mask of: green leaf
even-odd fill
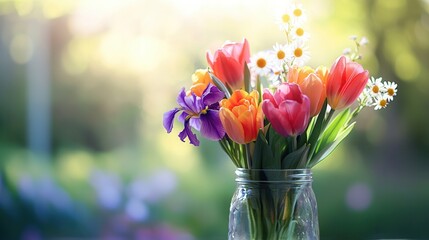
[[[334,119],[323,132],[321,137],[317,144],[314,155],[318,153],[317,152],[321,149],[325,148],[325,146],[331,143],[336,139],[338,134],[344,127],[347,123],[349,119],[350,113],[350,109],[346,109],[335,117]]]
[[[349,125],[349,126],[339,133],[335,141],[331,142],[321,149],[317,153],[310,161],[309,166],[311,168],[324,159],[337,147],[352,130],[355,124],[355,122]]]
[[[313,126],[311,133],[309,137],[308,143],[313,147],[310,148],[315,148],[316,146],[316,141],[318,140],[321,133],[324,120],[326,114],[327,104],[328,104],[326,99],[319,114],[316,121]]]
[[[224,92],[226,98],[230,98],[232,93],[232,91],[226,86],[222,83],[220,79],[218,79],[215,75],[210,72],[209,73],[209,74],[213,82],[216,86],[217,87],[223,92]]]
[[[250,74],[250,73],[247,63],[245,63],[244,66],[244,83],[245,91],[249,93],[250,93],[251,89]]]
[[[298,136],[297,140],[298,140],[297,144],[298,148],[306,144],[307,142],[307,134],[305,130],[301,135]]]
[[[288,154],[283,158],[281,167],[283,168],[281,169],[290,169],[297,168],[302,158],[306,156],[302,155],[309,151],[308,150],[309,146],[303,145],[303,146],[295,151]]]
[[[301,156],[301,158],[296,167],[298,169],[306,168],[308,164],[309,161],[308,154],[311,146],[309,145],[305,146],[304,144],[305,148],[304,151]]]
[[[259,132],[255,143],[255,147],[253,156],[253,160],[251,168],[257,169],[261,169],[263,168],[265,169],[276,168],[276,164],[274,160],[273,155],[266,139],[262,130],[259,130]]]
[[[279,167],[280,165],[281,159],[284,154],[287,144],[286,138],[277,133],[272,127],[270,124],[267,131],[267,137],[268,143],[271,148],[274,160],[279,163]]]
[[[263,100],[263,96],[261,95],[263,95],[262,86],[259,75],[257,75],[256,78],[256,86],[255,84],[256,89],[259,94],[259,103],[261,104]]]
[[[317,117],[312,117],[312,119],[311,117],[308,125],[306,131],[305,131],[307,136],[311,136],[311,134],[313,130],[316,123],[316,121],[318,118],[319,117],[315,118]]]

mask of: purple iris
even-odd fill
[[[200,132],[203,137],[213,140],[219,140],[223,138],[225,134],[225,131],[220,120],[219,113],[219,101],[224,98],[224,93],[212,84],[208,84],[208,85],[200,97],[191,92],[191,94],[187,95],[184,88],[182,89],[177,98],[177,103],[181,106],[164,113],[163,124],[168,133],[172,132],[174,116],[180,111],[182,111],[178,119],[184,123],[184,129],[179,134],[180,139],[184,142],[186,137],[188,137],[192,145],[199,146],[199,141],[196,136],[192,131],[191,127]]]

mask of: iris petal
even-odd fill
[[[201,120],[201,118],[193,117],[189,119],[189,124],[190,126],[198,131],[200,131],[202,123]]]
[[[217,103],[224,98],[224,93],[217,88],[217,87],[212,84],[208,84],[207,88],[204,91],[202,95],[202,100],[204,105],[211,105]]]
[[[212,140],[219,140],[223,138],[225,134],[225,131],[220,120],[219,113],[219,112],[215,110],[212,110],[207,112],[207,114],[204,114],[200,116],[201,122],[201,135],[205,137]]]
[[[169,133],[172,131],[173,125],[173,121],[176,114],[179,110],[180,109],[176,108],[164,113],[163,118],[163,124],[164,128],[168,131],[166,132]]]
[[[189,142],[195,146],[199,146],[199,142],[200,143],[196,136],[197,135],[193,133],[189,125],[189,123],[187,120],[184,125],[184,129],[178,135],[181,140],[181,141],[185,142],[186,136],[191,141]]]

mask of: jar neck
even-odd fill
[[[235,170],[236,178],[236,182],[239,184],[262,183],[279,184],[295,184],[299,185],[302,184],[312,184],[312,173],[311,169],[249,169],[239,168]]]

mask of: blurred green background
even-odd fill
[[[275,23],[275,12],[288,1],[200,0],[120,0],[2,0],[0,7],[0,239],[46,239],[71,237],[82,239],[226,239],[230,199],[235,187],[233,165],[215,142],[205,141],[197,148],[178,139],[179,127],[167,135],[162,126],[162,114],[175,106],[175,97],[182,86],[190,87],[193,70],[206,67],[205,52],[220,47],[225,40],[240,41],[244,36],[248,39],[253,53],[270,48],[277,42],[284,42],[283,35]],[[367,36],[370,42],[363,52],[364,56],[362,63],[373,75],[398,84],[398,95],[388,108],[375,112],[369,108],[360,113],[355,130],[333,154],[315,168],[313,186],[318,202],[321,239],[429,238],[429,126],[429,0],[320,0],[316,1],[304,0],[303,5],[308,17],[306,26],[310,34],[311,66],[331,65],[344,48],[353,46],[350,35]]]

